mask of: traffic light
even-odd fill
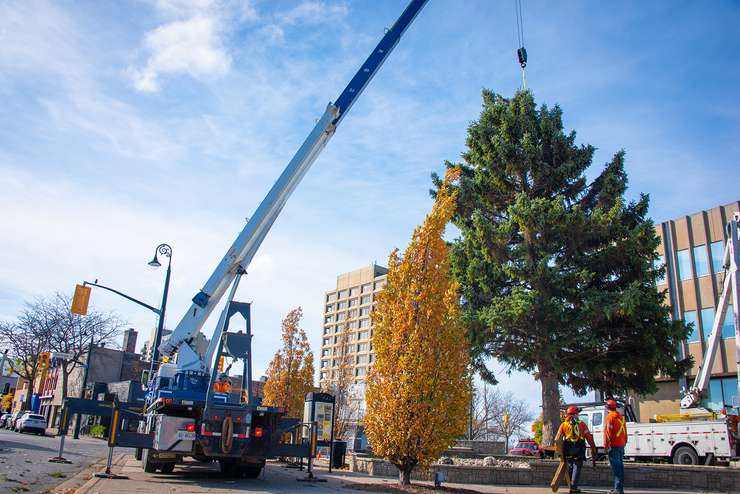
[[[39,356],[39,368],[43,370],[48,369],[50,365],[50,356],[49,352],[42,352]]]
[[[219,356],[218,366],[218,370],[219,372],[223,372],[224,371],[225,361],[225,357],[221,356],[220,358]]]
[[[508,430],[509,422],[509,414],[505,414],[503,418],[504,429],[507,430]]]
[[[90,297],[91,292],[91,288],[87,286],[80,285],[76,285],[71,308],[70,311],[75,314],[82,315],[86,315],[88,310],[88,305]]]

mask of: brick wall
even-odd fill
[[[682,490],[693,489],[728,492],[740,492],[740,471],[727,467],[625,464],[625,483],[627,488],[657,488]],[[433,481],[434,471],[442,471],[446,482],[466,484],[549,486],[557,465],[555,461],[530,462],[530,468],[509,468],[439,465],[423,468],[416,468],[412,474],[413,479],[418,480]],[[352,456],[349,470],[374,476],[397,478],[398,474],[396,467],[383,460]],[[611,468],[605,463],[598,463],[595,469],[589,465],[584,465],[581,481],[582,485],[610,487],[612,483]]]

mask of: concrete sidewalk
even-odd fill
[[[327,480],[327,482],[315,483],[297,482],[298,478],[305,477],[305,472],[289,469],[278,463],[269,463],[260,479],[241,479],[224,477],[219,472],[216,464],[204,464],[191,461],[177,467],[173,475],[153,474],[144,474],[139,463],[130,455],[117,455],[112,472],[128,476],[128,479],[101,479],[93,477],[77,490],[75,494],[112,494],[135,493],[169,494],[182,493],[225,493],[237,491],[246,491],[256,493],[294,493],[310,491],[317,494],[334,493],[357,494],[362,491],[351,488],[357,484],[372,484],[391,487],[397,484],[397,480],[369,477],[363,474],[341,471],[330,474],[322,467],[316,468],[316,475]],[[489,494],[547,494],[551,492],[549,488],[533,487],[444,484],[449,487],[457,487]],[[627,490],[631,494],[648,494],[674,492],[678,494],[698,493],[706,491],[673,491],[653,489],[654,490]],[[606,493],[609,489],[601,488],[584,488],[583,493],[598,494]],[[63,493],[66,485],[62,484],[52,492]],[[567,488],[559,491],[567,493]]]

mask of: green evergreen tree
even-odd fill
[[[593,388],[616,395],[629,391],[647,393],[655,391],[655,374],[678,376],[691,367],[691,359],[675,360],[678,346],[690,329],[680,321],[670,321],[670,312],[654,282],[663,268],[655,266],[658,239],[648,212],[648,195],[628,204],[624,197],[627,186],[623,151],[618,152],[590,185],[585,176],[596,149],[591,145],[577,145],[575,132],[564,133],[561,108],[536,107],[532,93],[520,91],[510,100],[485,90],[480,118],[469,126],[459,185],[457,208],[453,221],[462,235],[451,244],[452,271],[461,284],[462,315],[473,345],[474,365],[485,379],[496,382],[485,363],[492,356],[518,370],[533,372],[542,386],[543,442],[551,445],[559,420],[559,384],[567,385],[582,394]],[[441,180],[435,175],[433,180],[438,188]]]

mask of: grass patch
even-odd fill
[[[66,478],[66,474],[62,472],[52,472],[47,474],[50,475],[48,476],[55,478]]]

